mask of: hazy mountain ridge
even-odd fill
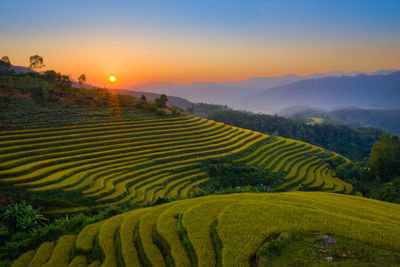
[[[35,71],[27,67],[23,66],[16,66],[11,64],[9,67],[0,66],[0,71],[3,71],[9,69],[7,70],[12,70],[16,73],[20,73],[35,72]]]
[[[317,79],[331,77],[339,77],[343,76],[350,77],[354,77],[361,74],[368,76],[381,75],[387,75],[396,72],[395,70],[381,70],[374,72],[342,72],[338,71],[326,73],[319,73],[306,76],[299,76],[291,74],[279,77],[257,77],[242,81],[229,83],[197,82],[189,85],[177,84],[170,82],[165,83],[155,82],[133,86],[128,88],[130,90],[151,92],[152,93],[164,93],[168,95],[177,96],[181,97],[193,102],[203,102],[227,105],[231,106],[235,108],[246,109],[253,111],[273,112],[277,110],[260,109],[260,103],[258,106],[248,105],[242,105],[242,101],[251,95],[275,88],[292,84],[306,80]]]
[[[254,111],[272,113],[287,106],[303,105],[329,109],[342,106],[358,106],[368,108],[394,109],[400,107],[400,71],[385,75],[367,75],[361,74],[353,77],[349,76],[331,77],[298,81],[294,83],[266,90],[250,95],[235,105],[241,108],[250,109]]]

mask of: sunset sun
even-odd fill
[[[110,76],[109,77],[109,81],[113,83],[116,81],[116,77],[112,75]]]

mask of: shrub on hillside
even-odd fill
[[[253,166],[249,166],[243,163],[233,163],[230,161],[226,161],[223,159],[212,159],[204,161],[204,166],[210,178],[210,180],[200,186],[203,190],[213,193],[216,192],[222,192],[226,193],[231,192],[271,192],[273,188],[283,183],[281,173],[272,173],[267,170]]]
[[[17,204],[9,205],[2,215],[2,221],[11,231],[16,232],[32,232],[40,226],[40,221],[44,220],[44,217],[40,213],[40,209],[34,209],[31,205],[27,205],[24,200],[21,204],[15,203]]]

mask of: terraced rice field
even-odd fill
[[[132,203],[143,204],[161,197],[187,196],[196,186],[207,181],[207,174],[201,168],[202,159],[226,157],[235,161],[257,166],[285,174],[285,182],[277,190],[288,190],[321,189],[333,192],[352,193],[352,186],[337,178],[326,160],[341,156],[333,153],[327,157],[323,149],[298,141],[282,138],[272,138],[267,135],[195,117],[178,117],[173,118],[94,124],[65,127],[2,132],[0,136],[0,181],[9,183],[36,192],[52,190],[78,191],[85,197],[94,199],[98,204],[93,207]],[[89,207],[75,207],[71,209],[58,210],[54,212],[69,212],[83,210]]]
[[[400,205],[341,194],[333,194],[321,192],[287,192],[269,194],[251,193],[211,196],[177,201],[155,207],[138,209],[87,226],[76,235],[64,235],[56,242],[45,242],[37,248],[20,256],[12,266],[53,266],[56,261],[58,266],[251,266],[250,260],[270,236],[289,231],[328,233],[356,240],[391,250],[400,251],[400,232],[397,225],[400,220]]]
[[[255,165],[263,168],[275,173],[282,173],[284,178],[285,182],[276,188],[276,190],[290,190],[294,191],[303,190],[309,190],[315,188],[322,188],[327,191],[332,192],[344,193],[349,194],[353,192],[352,185],[336,177],[335,173],[327,162],[340,156],[346,165],[351,161],[335,153],[330,153],[326,154],[326,151],[321,148],[300,141],[279,137],[277,139],[264,145],[259,146],[256,150],[240,158],[234,159],[234,162],[244,162],[248,165]]]

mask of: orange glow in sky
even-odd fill
[[[305,75],[335,71],[375,71],[383,69],[399,69],[400,55],[400,15],[400,4],[399,0],[373,1],[362,1],[362,5],[357,1],[257,1],[253,0],[231,1],[117,1],[112,3],[108,1],[0,1],[0,10],[6,10],[0,17],[0,57],[8,55],[13,65],[28,66],[30,56],[39,55],[44,58],[45,70],[54,70],[70,76],[75,81],[82,74],[86,74],[88,84],[103,87],[110,86],[110,74],[117,76],[118,89],[151,82],[171,82],[181,84],[189,84],[200,81],[215,82],[234,82],[256,77],[274,77],[290,74]]]
[[[1,56],[6,55],[10,57],[11,63],[15,65],[29,66],[29,56],[38,54],[44,58],[45,69],[52,69],[71,76],[75,80],[84,72],[87,77],[87,83],[97,86],[106,87],[110,84],[110,72],[118,77],[118,87],[122,88],[150,82],[170,82],[188,84],[199,81],[218,82],[231,82],[243,80],[255,77],[264,77],[281,76],[290,73],[298,75],[305,75],[335,71],[375,71],[381,69],[399,69],[400,51],[396,45],[386,45],[383,50],[382,47],[366,44],[362,47],[355,45],[308,45],[272,44],[267,45],[261,44],[245,45],[241,44],[207,43],[190,43],[182,41],[178,44],[165,44],[160,48],[157,43],[150,42],[134,46],[124,41],[112,42],[100,41],[100,45],[94,48],[92,43],[81,43],[77,46],[67,43],[62,44],[54,40],[43,40],[36,50],[22,42],[11,44],[5,40],[0,43]],[[108,51],[113,48],[116,52],[111,56],[107,56]],[[58,52],[63,49],[63,53]]]

